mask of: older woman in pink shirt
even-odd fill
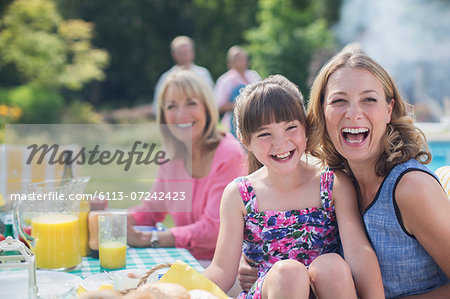
[[[170,75],[165,82],[158,97],[159,105],[158,117],[167,151],[173,155],[170,163],[160,166],[157,179],[152,188],[150,194],[162,194],[172,196],[177,192],[183,190],[184,194],[178,193],[179,200],[147,200],[141,205],[130,210],[128,221],[128,242],[131,246],[142,247],[178,247],[188,249],[196,259],[209,260],[213,258],[219,227],[219,208],[223,190],[227,184],[235,178],[246,173],[245,154],[240,144],[231,134],[219,132],[217,128],[218,114],[211,90],[198,76],[191,72],[183,70]],[[159,232],[143,232],[135,229],[133,225],[153,225],[164,220],[167,213],[173,217],[175,227]]]

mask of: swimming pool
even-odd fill
[[[430,164],[426,165],[433,171],[442,166],[449,165],[450,167],[450,140],[448,141],[429,141],[428,144],[432,154],[432,161]]]

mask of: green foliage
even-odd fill
[[[232,45],[241,44],[250,51],[250,66],[264,76],[280,72],[299,85],[305,94],[307,89],[308,68],[312,57],[317,51],[333,48],[333,37],[328,27],[337,20],[341,0],[163,0],[117,0],[113,2],[106,0],[2,0],[0,6],[0,83],[7,86],[31,83],[63,91],[66,98],[81,98],[97,105],[112,107],[131,106],[152,101],[155,85],[160,75],[173,65],[169,47],[170,41],[177,35],[189,35],[196,41],[196,63],[208,68],[215,79],[226,70],[226,52]],[[108,53],[96,48],[107,49]]]
[[[19,121],[20,123],[35,124],[56,123],[60,121],[60,116],[64,101],[63,97],[58,92],[42,88],[29,85],[25,85],[19,87],[10,89],[7,93],[7,102],[11,105],[16,106],[22,109],[22,115]]]
[[[75,100],[67,107],[63,110],[61,121],[66,124],[98,124],[102,123],[102,119],[101,115],[96,112],[92,104],[78,100]]]
[[[91,42],[93,34],[94,24],[79,20],[67,20],[69,21],[62,22],[58,29],[58,31],[65,43],[69,56],[70,57],[74,57],[66,62],[64,66],[64,70],[60,75],[60,83],[72,90],[80,90],[84,84],[94,80],[101,81],[105,79],[105,75],[103,69],[109,62],[109,57],[107,52],[103,50],[93,48]]]
[[[110,0],[59,0],[58,3],[63,15],[68,18],[81,18],[96,23],[95,45],[107,49],[111,56],[111,64],[107,71],[107,80],[101,83],[88,85],[80,96],[94,103],[115,107],[152,102],[154,88],[160,75],[173,65],[169,46],[172,39],[178,35],[187,35],[192,37],[196,44],[196,63],[208,68],[215,79],[226,70],[226,52],[231,45],[244,43],[243,35],[244,31],[256,25],[257,0],[189,0],[185,1],[173,0],[116,0],[112,6]]]
[[[249,0],[245,1],[237,0],[194,0],[193,3],[197,16],[193,19],[196,36],[194,37],[199,45],[197,49],[196,61],[201,65],[207,66],[212,75],[216,79],[227,70],[226,55],[229,48],[234,45],[241,45],[245,43],[244,35],[245,31],[253,27],[257,26],[256,15],[258,8],[258,0]]]
[[[321,6],[325,1],[314,1],[304,0],[300,1],[284,0],[259,0],[260,8],[258,15],[259,27],[246,31],[246,38],[249,44],[248,49],[252,58],[253,66],[263,77],[272,74],[282,74],[297,84],[305,95],[309,89],[307,82],[309,74],[309,64],[314,53],[319,50],[334,48],[334,41],[332,33],[328,28],[328,21],[320,16],[324,13]]]
[[[0,65],[14,65],[19,73],[22,82],[50,88],[58,88],[63,87],[73,90],[79,90],[84,84],[93,80],[103,80],[105,77],[102,69],[108,64],[108,56],[105,51],[93,48],[90,41],[92,39],[93,25],[81,20],[63,20],[52,0],[15,0],[7,9],[4,16],[0,33]]]

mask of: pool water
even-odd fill
[[[429,141],[428,143],[430,150],[432,154],[432,161],[431,163],[426,166],[433,171],[442,166],[449,165],[450,167],[450,141]]]

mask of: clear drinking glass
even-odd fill
[[[110,213],[103,213],[98,216],[98,226],[99,248],[100,267],[107,270],[124,268],[126,265],[127,233],[127,216],[126,212],[114,212]]]

